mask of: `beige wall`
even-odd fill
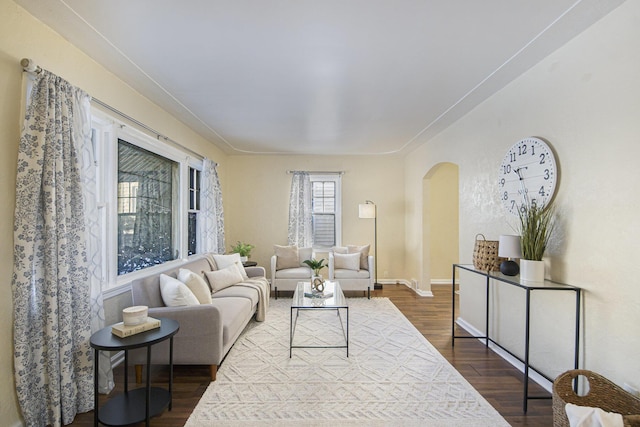
[[[407,223],[406,246],[408,255],[419,243],[414,232],[421,223],[418,209],[423,177],[434,165],[443,162],[457,163],[460,169],[460,261],[471,263],[475,233],[482,232],[489,238],[496,238],[502,233],[511,233],[514,220],[503,211],[498,197],[497,172],[501,159],[512,144],[523,137],[538,136],[548,139],[557,152],[561,173],[559,188],[556,198],[560,225],[555,235],[555,243],[546,256],[549,277],[584,288],[584,315],[581,366],[600,372],[620,384],[626,382],[640,388],[640,366],[633,362],[640,349],[640,340],[634,329],[640,322],[640,289],[637,279],[640,275],[640,264],[633,262],[640,239],[640,194],[635,187],[640,181],[640,170],[636,163],[640,153],[640,54],[640,2],[627,2],[547,58],[406,158]],[[554,294],[536,297],[533,324],[534,363],[552,377],[573,364],[564,349],[571,346],[570,324],[571,298]],[[522,314],[522,295],[501,291],[495,296],[500,302],[493,329],[503,341],[519,345],[523,336],[519,319]],[[473,320],[484,305],[475,288],[462,291],[463,310],[460,315],[480,329],[482,325]],[[408,258],[407,271],[418,270],[417,258]]]
[[[230,156],[228,164],[228,183],[225,198],[225,222],[227,247],[239,240],[256,245],[251,258],[269,270],[270,258],[273,253],[273,244],[287,245],[288,206],[291,177],[287,170],[330,171],[344,171],[342,178],[342,207],[343,215],[342,244],[372,244],[373,251],[374,233],[374,220],[358,218],[358,204],[370,199],[377,204],[378,275],[381,281],[405,278],[403,267],[404,249],[403,245],[404,219],[402,160],[391,156]]]
[[[0,389],[0,417],[3,425],[19,425],[21,421],[14,388],[5,386],[13,383],[12,306],[11,282],[13,259],[13,218],[15,199],[15,181],[17,152],[21,125],[20,108],[22,97],[22,71],[19,63],[22,57],[32,58],[41,66],[61,76],[94,96],[159,131],[171,138],[221,163],[222,180],[224,185],[225,156],[210,143],[200,137],[156,106],[148,101],[48,28],[10,0],[0,0],[0,146],[3,154],[0,158],[0,192],[3,196],[3,202],[0,206],[0,271],[4,272],[0,287],[0,342],[0,384],[6,385]]]
[[[453,263],[457,263],[459,255],[458,234],[459,225],[458,220],[458,167],[451,163],[444,163],[435,166],[427,175],[424,182],[428,195],[424,202],[425,213],[423,217],[423,226],[429,230],[428,237],[423,245],[429,253],[428,261],[429,267],[428,277],[423,274],[423,282],[438,283],[451,283],[451,267]]]

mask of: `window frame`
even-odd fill
[[[342,246],[342,179],[342,174],[338,173],[309,173],[309,177],[311,182],[313,192],[313,182],[321,181],[328,182],[335,182],[335,220],[335,246]],[[320,251],[330,249],[330,247],[317,245],[314,240],[313,249]],[[311,194],[313,200],[313,194],[312,195]]]
[[[103,280],[105,290],[109,290],[129,284],[133,280],[144,277],[182,262],[188,255],[189,172],[189,168],[198,169],[202,177],[203,160],[193,157],[182,151],[116,119],[108,113],[92,108],[91,115],[91,126],[94,137],[96,164],[98,205],[101,222]],[[176,216],[176,241],[175,248],[180,253],[176,259],[157,265],[128,273],[118,275],[117,253],[118,225],[117,198],[118,166],[118,139],[178,163],[179,190]]]

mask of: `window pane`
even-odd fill
[[[174,194],[177,184],[178,163],[123,141],[119,139],[118,154],[118,275],[138,270],[174,259],[176,252],[173,236],[176,228],[174,214],[178,199]]]
[[[188,255],[192,255],[196,253],[197,249],[197,216],[198,214],[194,212],[190,212],[188,215]]]
[[[331,247],[335,245],[335,215],[331,214],[314,214],[312,218],[313,222],[314,246]]]

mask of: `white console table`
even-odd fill
[[[527,413],[527,404],[529,399],[549,399],[551,396],[529,396],[528,386],[529,382],[529,369],[533,370],[549,381],[554,381],[532,366],[529,361],[530,345],[530,327],[531,293],[535,291],[564,291],[575,292],[575,331],[574,354],[574,369],[578,369],[579,357],[580,311],[581,288],[548,280],[541,283],[529,283],[521,282],[519,276],[507,276],[498,272],[484,271],[475,269],[473,265],[453,264],[452,283],[452,346],[455,346],[455,339],[469,338],[484,339],[487,347],[492,343],[523,363],[524,369],[523,411]],[[520,358],[491,338],[489,328],[490,302],[490,295],[491,279],[522,289],[525,293],[526,303],[525,318],[524,359]],[[456,269],[462,269],[485,277],[486,297],[485,324],[485,336],[455,336],[455,313]]]

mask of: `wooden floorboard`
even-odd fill
[[[373,297],[388,297],[414,325],[439,351],[482,395],[512,426],[553,426],[551,400],[529,400],[527,414],[522,412],[523,380],[522,373],[475,339],[457,339],[454,347],[451,346],[451,287],[446,285],[435,285],[432,290],[435,297],[421,297],[404,285],[384,285],[384,289],[371,292]],[[209,384],[209,369],[205,366],[176,366],[174,370],[174,387],[173,408],[152,419],[151,425],[158,427],[176,427],[184,424]],[[118,366],[113,370],[117,388],[108,396],[100,396],[101,404],[116,393],[121,393],[124,375],[124,367]],[[162,387],[166,385],[168,375],[166,367],[152,367],[153,382]],[[77,415],[71,426],[86,427],[93,425],[93,412]],[[530,394],[535,395],[549,395],[546,391],[530,381]],[[134,373],[130,368],[129,376],[130,384],[134,384]],[[456,335],[465,333],[460,330]]]

